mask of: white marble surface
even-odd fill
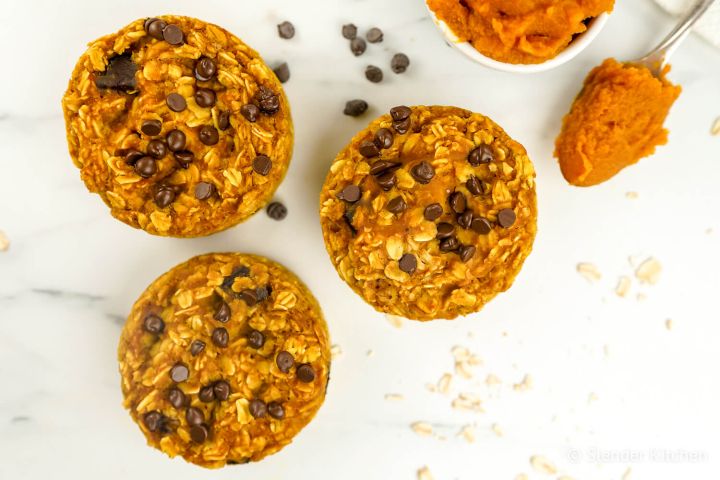
[[[522,77],[478,68],[445,45],[427,17],[421,0],[191,1],[128,0],[121,2],[50,0],[3,0],[0,15],[3,72],[0,78],[0,227],[12,241],[9,251],[0,254],[0,479],[94,478],[259,479],[413,479],[419,466],[428,465],[436,479],[512,479],[522,471],[535,479],[556,477],[532,473],[528,458],[541,453],[556,463],[560,471],[577,479],[618,479],[631,466],[633,479],[716,478],[720,469],[719,416],[720,314],[717,307],[720,284],[720,139],[708,133],[720,111],[720,52],[692,36],[677,54],[672,77],[685,88],[669,119],[670,144],[610,182],[586,191],[567,187],[550,153],[559,123],[587,70],[607,56],[637,58],[670,28],[672,20],[648,0],[621,0],[607,27],[594,44],[571,63],[549,73]],[[269,63],[288,60],[293,76],[287,86],[297,130],[297,144],[289,175],[276,195],[290,206],[289,218],[277,224],[261,214],[241,226],[208,238],[185,240],[155,238],[113,220],[97,197],[88,194],[67,154],[59,102],[71,70],[86,42],[136,19],[170,10],[221,24],[258,49]],[[470,319],[394,327],[350,292],[335,274],[323,248],[317,213],[317,195],[331,158],[370,117],[398,104],[457,104],[490,115],[527,147],[537,166],[540,216],[536,247],[513,288]],[[145,286],[168,268],[198,253],[234,249],[268,255],[297,271],[319,298],[342,354],[335,362],[326,405],[290,447],[258,464],[207,472],[146,447],[141,434],[122,407],[115,349],[125,314]],[[464,344],[485,359],[472,381],[455,381],[450,397],[428,393],[424,386],[453,368],[450,348]],[[652,287],[633,286],[629,299],[618,298],[612,291],[619,276],[631,273],[628,255],[654,255],[665,266],[660,282]],[[345,21],[385,29],[385,43],[354,59],[338,32]],[[414,63],[402,78],[386,71],[387,81],[378,86],[365,81],[362,71],[369,62],[386,66],[392,51],[405,51]],[[450,400],[461,391],[478,392],[483,399],[485,414],[452,411]],[[340,115],[346,99],[367,98],[373,109],[363,120]],[[597,263],[604,277],[591,286],[574,271],[576,263]],[[298,34],[292,42],[278,39],[274,25],[285,18],[295,22]],[[416,436],[409,423],[427,420],[445,440]],[[471,445],[455,435],[466,424],[475,424],[477,441]],[[524,393],[511,388],[529,372],[535,385]],[[489,391],[482,382],[490,372],[501,378],[504,384]],[[401,402],[384,401],[385,393],[403,393]],[[496,422],[506,433],[499,439],[490,429]],[[639,199],[626,199],[627,191],[638,191]]]

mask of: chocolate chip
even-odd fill
[[[267,207],[266,211],[269,217],[275,220],[283,220],[287,215],[287,208],[282,203],[278,202],[272,202]]]
[[[489,234],[492,229],[490,222],[486,218],[482,217],[474,217],[471,224],[471,229],[476,232],[480,234],[484,235]]]
[[[292,354],[286,351],[282,351],[278,353],[276,359],[276,363],[279,369],[283,373],[288,373],[291,369],[295,363]]]
[[[285,21],[277,25],[278,33],[281,38],[286,39],[290,39],[294,37],[295,33],[295,29],[293,24],[288,21]]]
[[[467,210],[461,214],[457,215],[457,221],[460,226],[465,229],[470,229],[472,224],[473,217],[473,213],[471,210]]]
[[[442,206],[438,203],[434,203],[427,206],[424,210],[424,218],[429,221],[434,221],[438,219],[443,214],[443,210]]]
[[[459,252],[458,252],[462,262],[466,263],[473,257],[476,251],[475,247],[471,245],[463,245],[459,248]]]
[[[442,240],[439,245],[439,249],[443,252],[450,252],[458,249],[460,245],[456,237],[452,236]]]
[[[276,419],[283,419],[285,416],[285,412],[283,406],[278,402],[273,401],[267,404],[267,409],[270,416]]]
[[[399,214],[407,209],[407,204],[402,197],[398,196],[390,200],[387,205],[387,210],[395,214]]]
[[[199,408],[195,407],[189,407],[186,411],[186,420],[189,426],[193,426],[202,424],[205,420],[203,412]]]
[[[367,66],[365,71],[365,75],[368,80],[373,83],[380,83],[383,79],[383,74],[382,70],[378,67],[371,65]]]
[[[409,107],[405,106],[398,106],[391,108],[390,112],[391,118],[392,116],[393,121],[399,121],[404,120],[410,117],[412,111]]]
[[[158,188],[154,195],[154,201],[159,208],[165,208],[174,202],[176,195],[175,191],[171,188],[162,187]]]
[[[343,190],[339,193],[338,198],[345,201],[350,203],[354,203],[358,201],[361,197],[361,192],[360,188],[356,185],[351,184],[343,188]]]
[[[196,102],[198,106],[205,108],[209,108],[215,105],[216,101],[216,95],[214,91],[210,89],[198,88],[195,93],[194,97]]]
[[[498,223],[501,227],[506,228],[510,228],[514,224],[516,220],[516,216],[515,212],[511,209],[503,209],[498,212]]]
[[[401,164],[399,163],[382,160],[379,160],[372,164],[370,171],[370,174],[374,176],[382,175],[388,171],[394,171],[399,168],[400,168]]]
[[[208,403],[215,401],[215,395],[213,385],[206,385],[208,386],[201,387],[198,393],[198,397],[201,402]]]
[[[468,161],[471,165],[476,166],[489,163],[494,160],[494,155],[490,146],[486,144],[481,144],[470,152],[468,156]]]
[[[155,139],[149,142],[147,148],[147,153],[151,156],[156,159],[160,159],[166,155],[167,151],[167,147],[164,141]]]
[[[187,169],[194,159],[194,154],[190,151],[181,151],[173,153],[175,159],[181,167]]]
[[[269,296],[272,290],[270,285],[267,285],[262,287],[258,287],[256,290],[258,301],[259,302],[266,300]]]
[[[246,104],[241,107],[240,112],[243,117],[247,120],[251,122],[256,122],[260,114],[260,109],[256,105],[252,104]]]
[[[392,125],[396,132],[401,133],[399,134],[404,134],[408,132],[411,126],[411,119],[410,117],[406,118],[407,119],[392,122]]]
[[[168,24],[162,31],[163,39],[167,42],[172,45],[179,45],[183,43],[184,38],[182,30],[176,25]]]
[[[176,387],[172,387],[174,388],[169,389],[167,393],[167,398],[169,402],[174,408],[178,409],[182,407],[186,404],[187,399],[183,391]]]
[[[243,289],[239,294],[240,299],[244,301],[248,307],[252,307],[258,303],[257,290],[251,289]]]
[[[223,380],[218,380],[220,381],[215,382],[213,387],[214,394],[217,400],[224,401],[229,398],[231,391],[231,387],[227,382]]]
[[[159,40],[163,40],[163,30],[167,25],[165,21],[156,18],[152,18],[145,21],[145,29],[148,34],[152,37]]]
[[[309,364],[302,364],[298,366],[296,373],[298,380],[305,383],[310,383],[314,381],[315,377],[315,373],[313,367]]]
[[[252,399],[249,404],[249,411],[251,415],[255,418],[264,418],[267,414],[267,406],[262,400],[256,399]]]
[[[155,432],[159,430],[163,421],[163,416],[160,412],[156,411],[152,411],[144,414],[143,418],[143,422],[147,429],[151,432]]]
[[[204,144],[210,146],[217,144],[219,140],[219,134],[217,129],[213,126],[205,125],[200,128],[198,133],[200,141]]]
[[[255,96],[255,100],[260,110],[264,113],[269,115],[273,115],[279,110],[280,106],[280,101],[278,96],[273,91],[266,87],[261,86],[259,90]]]
[[[417,262],[416,257],[412,254],[406,253],[400,258],[399,263],[399,269],[407,273],[411,274],[415,272],[417,267]]]
[[[185,364],[181,363],[176,363],[170,370],[170,376],[172,380],[176,383],[184,382],[188,379],[189,375],[189,369]]]
[[[218,129],[222,131],[227,130],[230,126],[230,112],[228,111],[223,110],[218,113]]]
[[[176,112],[180,112],[186,109],[187,105],[185,98],[181,95],[175,92],[168,94],[166,99],[166,103],[170,110]]]
[[[253,170],[258,174],[264,176],[268,175],[272,167],[272,162],[270,158],[265,155],[257,155],[253,161]]]
[[[346,39],[351,40],[357,37],[357,28],[354,24],[350,23],[352,24],[346,24],[342,26],[342,36]]]
[[[437,225],[437,232],[436,239],[443,239],[448,238],[453,235],[455,229],[453,225],[446,222],[442,222]]]
[[[383,31],[376,27],[372,27],[366,34],[366,37],[369,43],[378,43],[383,41]]]
[[[143,178],[149,178],[153,176],[157,171],[157,167],[155,159],[149,156],[144,156],[135,162],[134,167],[135,172]]]
[[[385,191],[389,191],[395,186],[397,179],[394,170],[390,170],[376,177],[376,181],[381,188]]]
[[[466,205],[467,205],[465,196],[460,192],[454,192],[449,196],[448,201],[449,205],[454,212],[459,214],[464,212],[466,209]]]
[[[213,318],[218,321],[222,323],[228,322],[231,316],[231,310],[229,305],[222,299],[218,308],[215,313]]]
[[[375,157],[379,155],[379,149],[373,141],[364,141],[360,143],[358,150],[361,155],[367,158],[371,158]]]
[[[397,53],[392,57],[391,62],[391,68],[393,72],[397,74],[404,73],[407,69],[410,63],[408,56],[402,53]]]
[[[259,349],[264,345],[265,341],[265,337],[263,333],[257,330],[252,329],[249,333],[247,337],[248,343],[252,348]]]
[[[375,134],[374,138],[374,142],[377,147],[381,149],[387,149],[392,147],[394,140],[394,136],[390,130],[386,128],[380,128]]]
[[[427,184],[431,181],[435,174],[435,170],[430,163],[426,161],[422,161],[411,169],[411,174],[416,181],[422,184]]]
[[[290,71],[287,62],[283,62],[283,63],[276,67],[273,71],[278,79],[282,83],[286,83],[290,78]]]
[[[158,315],[151,314],[146,316],[143,322],[143,326],[144,330],[150,333],[155,334],[159,334],[163,332],[165,327],[165,323]]]
[[[482,182],[475,175],[471,175],[466,182],[466,187],[471,194],[475,196],[479,195],[483,193],[483,189]]]
[[[130,52],[116,56],[109,59],[105,72],[95,76],[95,83],[98,88],[114,89],[125,91],[131,91],[137,89],[137,83],[135,78],[135,74],[138,68],[133,61]]]
[[[141,126],[141,130],[143,134],[150,136],[155,136],[160,134],[162,125],[159,120],[145,120]]]
[[[209,430],[207,426],[203,424],[198,425],[193,425],[190,429],[190,436],[193,442],[198,443],[202,443],[206,441],[209,435]]]
[[[241,277],[250,277],[250,270],[245,266],[241,266],[234,269],[231,274],[224,278],[222,283],[220,287],[229,291],[232,287],[236,278]]]
[[[356,56],[362,55],[366,50],[367,46],[365,40],[358,37],[351,40],[350,45],[351,52]]]
[[[199,58],[195,64],[194,69],[194,74],[195,78],[199,81],[209,81],[216,75],[217,69],[215,61],[208,57],[204,56]]]
[[[213,344],[218,347],[223,348],[227,347],[229,340],[229,335],[227,330],[222,327],[218,327],[213,330],[211,337]]]
[[[184,149],[186,145],[186,135],[181,130],[175,129],[167,133],[166,139],[169,150],[176,152],[180,151]]]
[[[197,200],[206,200],[213,196],[216,190],[214,184],[206,182],[198,182],[195,187],[194,193]]]
[[[192,356],[196,356],[201,353],[204,350],[206,343],[200,340],[194,340],[191,345],[190,350]]]
[[[368,104],[366,101],[359,99],[354,99],[356,100],[351,100],[346,103],[343,113],[346,115],[356,117],[366,112],[368,108]]]
[[[144,153],[134,149],[131,149],[126,152],[124,159],[125,157],[125,162],[129,165],[134,165],[137,161],[138,160],[144,156]]]

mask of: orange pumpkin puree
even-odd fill
[[[427,0],[428,5],[438,18],[447,24],[460,41],[468,41],[483,55],[502,62],[516,64],[530,64],[541,63],[554,57],[568,46],[575,36],[586,31],[588,21],[604,12],[612,11],[615,0]]]
[[[624,168],[653,153],[656,146],[666,144],[668,131],[662,126],[671,107],[681,92],[681,88],[670,83],[665,77],[670,67],[665,68],[660,78],[656,77],[644,66],[621,63],[613,59],[607,59],[599,66],[592,70],[585,81],[584,87],[574,102],[569,113],[565,116],[560,134],[556,141],[555,155],[559,160],[561,170],[565,178],[570,184],[578,186],[591,186],[608,180]]]

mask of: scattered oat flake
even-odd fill
[[[400,394],[391,393],[384,395],[385,400],[390,401],[399,401],[404,400],[404,396]]]
[[[630,289],[631,285],[631,279],[627,276],[621,276],[618,281],[615,291],[616,294],[621,297],[626,297]]]
[[[513,385],[513,389],[516,391],[525,391],[531,389],[533,385],[533,379],[531,375],[530,374],[526,374],[521,382]]]
[[[482,403],[481,399],[477,396],[466,392],[458,395],[451,403],[452,408],[457,410],[470,411],[480,413],[484,413],[484,409],[482,407]]]
[[[426,466],[421,467],[423,468],[418,469],[417,474],[417,480],[434,480],[434,479],[428,467]]]
[[[396,316],[397,315],[386,314],[386,318],[389,323],[394,327],[397,328],[401,328],[402,326],[402,317]]]
[[[468,443],[474,443],[476,439],[475,434],[475,430],[473,426],[471,425],[464,425],[458,434],[458,436],[460,436],[464,438]]]
[[[366,356],[368,357],[372,357],[374,354],[374,350],[370,349],[368,351],[367,349]]]
[[[504,435],[504,432],[502,428],[497,423],[493,423],[495,424],[492,424],[491,428],[493,432],[496,436],[501,437]]]
[[[590,263],[579,263],[576,268],[577,272],[590,283],[600,280],[602,276],[598,269],[594,264]]]
[[[486,385],[490,386],[499,385],[502,383],[501,379],[497,376],[493,374],[488,374],[485,381]]]
[[[623,474],[621,478],[621,480],[630,480],[632,475],[632,468],[630,467],[628,467]]]
[[[437,383],[436,391],[443,394],[447,394],[449,392],[452,380],[452,376],[450,373],[446,373],[441,376]]]
[[[630,191],[625,193],[625,195],[627,199],[636,199],[639,197],[638,193],[633,191]]]
[[[8,250],[10,245],[10,241],[6,235],[3,231],[0,231],[0,252],[3,252]]]
[[[557,470],[554,464],[546,458],[542,456],[538,455],[530,456],[530,463],[534,470],[540,473],[551,474],[556,474]]]
[[[336,344],[331,346],[331,355],[332,359],[336,359],[337,358],[342,354],[342,350],[340,346]]]
[[[433,429],[431,425],[425,422],[415,422],[411,424],[411,429],[417,434],[423,436],[433,436]]]
[[[720,117],[718,117],[714,122],[711,128],[711,134],[715,136],[720,136]]]
[[[658,260],[652,257],[649,257],[637,267],[635,274],[636,278],[642,283],[647,283],[653,285],[658,282],[662,270],[662,266]]]
[[[430,383],[426,383],[425,388],[429,391],[433,393],[437,392],[437,388],[435,384]]]
[[[666,329],[669,331],[673,329],[673,320],[671,319],[666,319],[665,324]]]

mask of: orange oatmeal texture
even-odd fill
[[[612,11],[615,0],[427,0],[428,5],[438,19],[444,21],[461,41],[468,41],[483,55],[505,63],[520,64],[541,63],[554,57],[568,46],[575,36],[586,31],[588,21],[602,13]]]

